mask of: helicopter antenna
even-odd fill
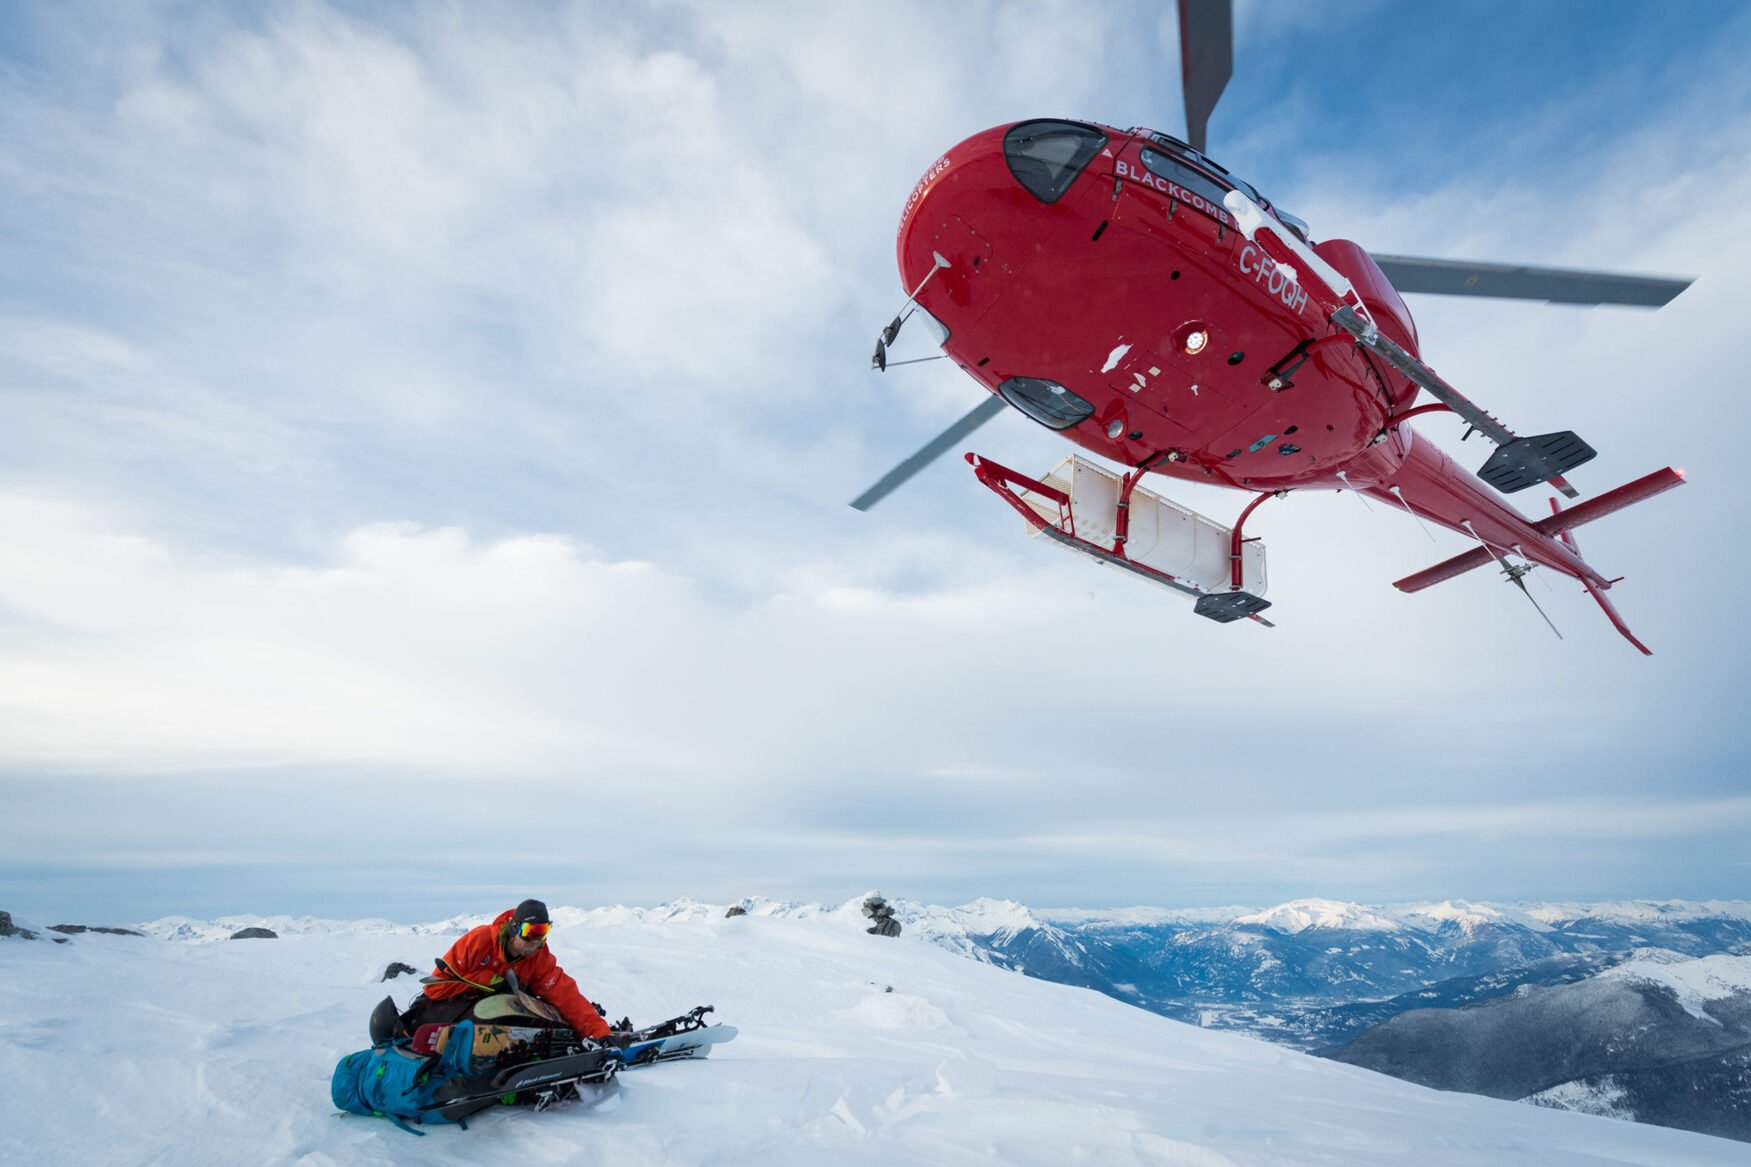
[[[1524,564],[1511,564],[1498,554],[1494,548],[1476,532],[1470,519],[1466,519],[1462,524],[1485,549],[1501,568],[1509,581],[1517,587],[1533,606],[1559,640],[1565,639],[1554,623],[1525,586],[1524,577],[1532,572],[1534,565],[1529,562]]]
[[[1436,541],[1432,533],[1404,498],[1401,488],[1396,484],[1389,488],[1391,493],[1397,498],[1401,505],[1414,520],[1432,542]]]
[[[1532,572],[1534,565],[1530,563],[1520,564],[1511,564],[1503,562],[1502,567],[1510,582],[1514,584],[1531,603],[1559,639],[1565,639],[1538,602],[1530,593],[1524,582],[1524,577]]]
[[[1550,583],[1547,577],[1543,575],[1536,576],[1547,592],[1554,595],[1556,590],[1551,587]],[[1530,557],[1526,555],[1520,544],[1514,544],[1513,549],[1516,554],[1530,562]]]
[[[1345,485],[1362,503],[1367,511],[1371,512],[1372,508],[1363,495],[1351,484],[1346,471],[1338,471],[1336,476],[1343,481]]]

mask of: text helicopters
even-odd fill
[[[1232,70],[1232,0],[1179,0],[1187,137],[1059,119],[1037,119],[995,127],[962,141],[931,166],[907,199],[897,235],[898,262],[908,302],[878,341],[874,364],[881,369],[904,319],[916,313],[933,326],[945,354],[993,394],[852,503],[865,510],[1008,405],[1126,470],[1121,474],[1075,457],[1041,481],[969,452],[975,475],[1052,542],[1196,599],[1195,612],[1220,622],[1263,618],[1263,547],[1242,534],[1246,520],[1262,501],[1299,489],[1352,490],[1466,535],[1478,546],[1394,584],[1414,592],[1492,562],[1519,588],[1535,563],[1577,579],[1627,640],[1647,654],[1604,593],[1614,583],[1581,559],[1573,529],[1683,483],[1670,467],[1565,509],[1554,497],[1547,517],[1528,519],[1500,497],[1547,481],[1572,500],[1577,493],[1562,476],[1595,454],[1571,431],[1520,437],[1436,375],[1420,358],[1416,327],[1399,291],[1658,307],[1689,286],[1686,280],[1373,255],[1349,240],[1312,241],[1306,226],[1204,154],[1205,125]],[[1255,494],[1230,529],[1137,487],[1146,474],[1218,484]],[[1404,424],[1431,411],[1451,411],[1498,447],[1474,475]]]

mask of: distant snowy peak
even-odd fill
[[[708,904],[683,897],[654,907],[609,906],[587,909],[560,907],[552,911],[558,925],[694,922],[720,918],[739,908],[737,914],[752,917],[816,920],[826,918],[861,921],[865,893],[835,905],[748,897],[730,904]],[[1009,938],[1043,926],[1027,907],[1014,901],[982,899],[957,907],[923,904],[901,899],[889,899],[896,918],[909,930],[929,936],[943,935]]]
[[[1260,927],[1287,934],[1295,934],[1312,929],[1391,932],[1400,929],[1399,923],[1358,904],[1321,899],[1300,899],[1258,913],[1239,917],[1232,922],[1236,925]]]
[[[1600,974],[1598,979],[1655,985],[1671,990],[1680,1005],[1693,1016],[1713,1021],[1704,1008],[1706,1003],[1743,995],[1751,995],[1751,956],[1719,954],[1696,958],[1662,949],[1641,949],[1625,962]]]
[[[408,925],[378,918],[347,921],[311,917],[269,916],[243,914],[208,920],[197,920],[180,916],[166,917],[136,925],[146,935],[165,940],[204,942],[228,939],[244,928],[265,928],[280,936],[341,933],[360,935],[375,934],[436,935],[460,933],[486,919],[481,917],[459,916],[440,922]]]
[[[1545,933],[1580,921],[1627,926],[1680,925],[1699,921],[1725,919],[1751,922],[1751,901],[1624,901],[1600,903],[1547,903],[1507,905],[1451,900],[1441,902],[1369,905],[1307,897],[1260,911],[1232,916],[1223,922],[1242,927],[1260,927],[1290,935],[1314,929],[1390,932],[1400,931],[1435,932],[1454,928],[1468,935],[1485,928],[1500,927]],[[1181,924],[1181,913],[1167,910],[1131,909],[1125,911],[1140,923]],[[1121,913],[1081,913],[1088,920],[1115,918]],[[1075,913],[1051,913],[1059,922],[1072,923]]]
[[[1449,900],[1438,904],[1396,905],[1381,910],[1408,927],[1423,931],[1439,931],[1444,928],[1453,927],[1468,935],[1486,927],[1512,926],[1539,932],[1550,931],[1550,923],[1526,911],[1487,904],[1476,904],[1461,900]]]
[[[1033,910],[1036,917],[1052,925],[1082,929],[1098,929],[1149,928],[1183,926],[1220,926],[1229,924],[1243,916],[1255,914],[1259,909],[1249,906],[1230,906],[1203,908],[1170,908],[1135,906],[1124,908],[1100,909],[1062,908]]]
[[[1735,900],[1679,901],[1633,900],[1597,903],[1547,903],[1526,906],[1524,910],[1529,917],[1552,925],[1581,920],[1592,920],[1620,924],[1674,924],[1701,920],[1725,918],[1751,922],[1751,901]]]
[[[1027,931],[1040,928],[1042,924],[1027,907],[1014,901],[983,898],[971,903],[948,909],[921,906],[916,909],[915,920],[921,917],[952,921],[971,935],[1010,938]]]

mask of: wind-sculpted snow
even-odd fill
[[[489,1109],[468,1128],[434,1127],[419,1139],[379,1119],[338,1115],[328,1101],[328,1077],[338,1057],[363,1045],[367,1013],[388,987],[404,1002],[415,988],[375,981],[390,960],[422,966],[462,930],[365,922],[287,923],[276,942],[206,943],[245,919],[164,924],[183,940],[86,934],[62,944],[0,940],[0,1073],[8,1084],[0,1162],[233,1164],[471,1164],[754,1165],[1060,1164],[1250,1166],[1312,1164],[1518,1167],[1744,1163],[1744,1146],[1701,1136],[1425,1089],[1238,1036],[1184,1026],[1093,993],[1027,978],[947,952],[910,929],[896,940],[866,935],[855,904],[807,912],[747,903],[748,915],[724,919],[722,906],[668,905],[664,911],[555,909],[554,952],[610,1013],[648,1021],[708,1003],[741,1034],[707,1060],[638,1070],[599,1108]]]

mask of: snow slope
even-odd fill
[[[1040,1164],[1343,1165],[1746,1164],[1746,1145],[1687,1133],[1431,1090],[1234,1035],[1201,1031],[1084,991],[1026,978],[950,953],[918,937],[870,938],[854,908],[725,917],[703,904],[558,913],[553,945],[562,962],[611,1013],[649,1022],[707,1002],[742,1035],[707,1061],[654,1067],[627,1075],[617,1096],[598,1109],[488,1110],[465,1131],[445,1126],[417,1139],[382,1120],[336,1114],[327,1093],[336,1059],[365,1045],[366,1014],[388,988],[404,1003],[416,989],[408,977],[384,987],[376,979],[394,959],[424,968],[466,921],[416,928],[302,921],[279,940],[164,939],[225,936],[232,926],[160,921],[154,937],[79,935],[66,944],[0,940],[0,1072],[7,1084],[0,1161],[113,1163],[518,1164]]]

